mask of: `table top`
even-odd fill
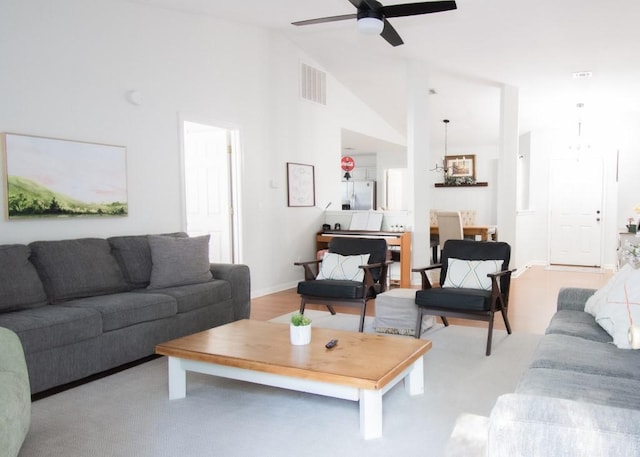
[[[312,327],[312,339],[310,344],[302,346],[290,345],[289,325],[244,319],[155,346],[157,354],[276,374],[339,384],[365,389],[380,390],[431,348],[431,341],[390,335],[369,334]],[[325,344],[332,339],[338,339],[338,344],[332,349],[326,349]]]

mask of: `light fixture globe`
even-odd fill
[[[382,31],[384,27],[384,22],[380,19],[372,17],[363,17],[357,21],[358,30],[364,34],[371,35],[379,35]]]

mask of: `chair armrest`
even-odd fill
[[[317,273],[312,272],[310,265],[314,265],[318,266],[322,261],[320,258],[315,260],[298,262],[294,262],[294,266],[303,266],[305,275],[305,280],[316,280]]]
[[[487,274],[487,277],[489,277],[493,279],[496,278],[509,274],[509,275],[518,270],[514,268],[514,269],[507,270],[503,270],[495,273],[491,273]]]
[[[380,290],[381,293],[386,291],[386,279],[388,272],[389,265],[395,262],[391,261],[385,261],[383,262],[375,263],[363,265],[360,265],[359,268],[363,269],[365,274],[364,281],[365,288],[371,288],[377,283],[379,283],[381,287]],[[380,268],[380,273],[378,281],[374,280],[372,275],[371,270],[376,268]],[[365,296],[368,294],[365,290]]]
[[[419,272],[421,276],[422,284],[422,289],[428,289],[433,288],[426,273],[427,271],[441,268],[443,264],[435,264],[425,267],[420,267],[412,268],[411,272]]]

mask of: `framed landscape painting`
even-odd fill
[[[125,147],[7,133],[3,133],[2,148],[4,163],[3,173],[5,193],[5,215],[6,219],[38,217],[104,216],[126,216],[128,212],[127,196],[126,151]]]

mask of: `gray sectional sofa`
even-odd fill
[[[90,238],[54,241],[39,241],[24,245],[0,245],[0,327],[6,327],[17,334],[24,349],[32,395],[151,355],[158,343],[250,316],[250,277],[247,265],[208,264],[208,237],[189,237],[183,233],[165,235],[118,236],[106,239]]]
[[[563,457],[604,456],[619,457],[640,455],[640,351],[617,348],[612,342],[612,337],[597,324],[593,316],[584,311],[585,303],[596,290],[577,288],[565,288],[560,291],[558,298],[558,309],[534,355],[533,360],[517,387],[516,392],[499,397],[487,422],[486,455],[502,457],[528,456]]]

